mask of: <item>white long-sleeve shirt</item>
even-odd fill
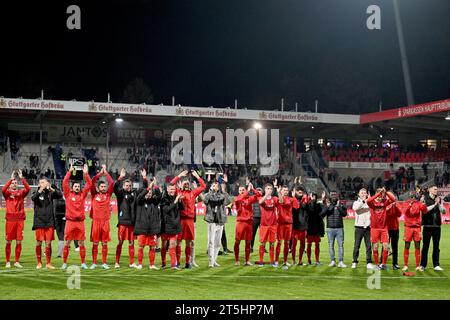
[[[359,198],[353,203],[352,207],[356,214],[355,217],[355,227],[361,227],[366,228],[370,226],[370,209],[366,202],[362,200],[364,199]]]

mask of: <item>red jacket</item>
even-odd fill
[[[405,226],[408,227],[420,227],[421,225],[421,213],[426,215],[427,211],[427,207],[424,203],[417,201],[413,201],[413,203],[411,207],[408,205],[405,211]]]
[[[277,224],[277,214],[278,198],[272,196],[260,204],[261,214],[261,226],[276,226]]]
[[[388,230],[399,230],[399,218],[400,216],[401,218],[402,212],[398,206],[392,204],[387,207],[386,212],[386,222]]]
[[[71,221],[85,221],[85,199],[88,193],[91,186],[92,181],[87,173],[84,175],[86,182],[84,187],[81,192],[77,193],[71,191],[69,181],[71,174],[69,170],[63,180],[63,191],[66,202],[66,220]]]
[[[5,215],[7,221],[17,221],[26,219],[24,208],[24,199],[29,194],[30,188],[26,180],[22,178],[21,180],[24,186],[24,189],[12,191],[9,188],[13,180],[12,178],[6,183],[2,189],[2,192],[5,199],[6,207],[6,217]]]
[[[395,198],[389,193],[386,193],[386,198],[380,202],[375,200],[382,194],[378,193],[371,197],[366,200],[366,202],[370,209],[370,215],[371,213],[370,219],[372,229],[387,229],[386,216],[386,209],[391,203],[395,202]]]
[[[196,199],[206,187],[206,185],[203,179],[200,178],[198,179],[200,186],[195,189],[191,190],[182,190],[176,187],[176,194],[182,194],[184,197],[182,201],[185,208],[180,212],[180,219],[195,219],[195,205]],[[171,184],[176,184],[180,178],[177,176],[171,180]]]
[[[298,209],[299,207],[298,199],[287,196],[283,196],[283,203],[278,202],[278,218],[277,220],[278,224],[291,224],[293,223],[292,210],[293,208]]]
[[[254,194],[253,196],[249,196],[247,191],[243,194],[235,197],[235,204],[237,212],[237,217],[236,221],[239,221],[252,222],[253,218],[253,208],[252,204],[258,201],[261,196],[259,192],[254,189],[253,190]]]
[[[92,180],[90,189],[92,198],[90,216],[93,220],[100,221],[105,221],[110,219],[111,215],[111,207],[110,202],[111,196],[113,192],[114,182],[111,176],[107,172],[106,175],[108,182],[108,188],[106,193],[101,193],[97,192],[96,187],[96,183],[98,179],[102,176],[102,173],[98,173]]]

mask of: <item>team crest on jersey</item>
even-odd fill
[[[14,199],[15,197],[12,193],[10,196],[11,199]]]
[[[96,197],[97,202],[98,201],[101,201],[102,200],[100,196]]]
[[[71,201],[72,199],[72,201],[76,201],[75,197],[72,197]]]
[[[38,198],[42,201],[45,199],[43,198],[45,197],[41,196]]]

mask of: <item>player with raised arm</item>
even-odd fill
[[[97,265],[98,246],[100,241],[102,244],[102,269],[109,269],[107,262],[108,244],[111,240],[110,229],[111,207],[110,204],[114,186],[114,182],[108,171],[107,173],[106,165],[102,165],[101,171],[92,179],[91,190],[91,196],[92,196],[90,216],[92,220],[90,239],[93,244],[92,251],[92,257],[93,263],[89,269],[95,269]],[[108,184],[108,188],[105,181],[101,180],[96,188],[96,183],[102,175],[106,176]]]
[[[292,209],[299,209],[299,204],[295,196],[295,190],[292,191],[291,198],[289,195],[289,191],[288,186],[284,185],[280,188],[278,201],[278,205],[277,228],[277,242],[275,264],[278,265],[279,257],[281,249],[281,243],[284,242],[283,255],[283,270],[287,270],[289,265],[288,264],[289,242],[292,236],[292,226],[293,222]]]
[[[245,265],[248,266],[253,265],[250,261],[251,246],[253,223],[253,204],[256,203],[261,195],[258,191],[256,191],[252,183],[247,179],[247,189],[242,184],[239,188],[239,195],[235,197],[234,202],[236,207],[237,215],[236,221],[235,242],[234,246],[235,264],[236,266],[240,265],[239,258],[239,248],[241,240],[245,241]],[[251,190],[254,195],[248,195]]]
[[[259,200],[259,202],[261,209],[260,242],[259,255],[260,259],[259,262],[259,266],[263,268],[264,262],[264,256],[266,243],[269,242],[269,246],[270,265],[273,267],[278,267],[275,263],[274,249],[275,242],[277,238],[277,215],[278,197],[272,196],[273,190],[273,184],[267,183],[264,188],[264,195]]]
[[[155,265],[155,251],[157,243],[157,234],[159,234],[161,230],[161,216],[158,208],[161,198],[161,194],[159,190],[160,189],[155,186],[156,180],[155,178],[148,187],[140,189],[136,198],[136,219],[134,233],[137,237],[139,246],[138,253],[138,264],[137,269],[142,269],[142,265],[144,250],[146,246],[149,246],[149,269],[160,270]]]
[[[22,249],[22,245],[24,225],[24,221],[26,218],[24,207],[24,198],[28,195],[30,188],[27,182],[24,178],[21,169],[17,171],[19,179],[23,182],[24,189],[18,190],[18,182],[15,177],[16,171],[13,171],[11,175],[11,179],[3,186],[2,191],[5,201],[6,207],[6,215],[5,213],[6,222],[5,226],[6,242],[5,249],[6,263],[5,267],[10,269],[11,265],[10,263],[11,245],[13,240],[16,241],[14,266],[21,269],[20,258]]]
[[[84,188],[81,190],[80,182],[73,182],[71,188],[69,180],[75,169],[74,169],[73,165],[71,165],[63,180],[63,193],[66,200],[66,215],[65,238],[65,245],[63,251],[63,264],[61,268],[63,270],[67,269],[67,263],[71,241],[77,240],[79,244],[79,252],[81,260],[81,268],[86,269],[88,268],[85,262],[86,250],[84,242],[85,240],[85,226],[84,222],[85,218],[85,201],[91,186],[92,181],[88,173],[88,167],[85,163],[83,170],[84,178],[86,182]]]
[[[206,187],[205,181],[201,178],[195,170],[191,171],[192,176],[196,178],[200,185],[200,186],[192,190],[190,188],[189,180],[186,178],[189,173],[186,169],[170,181],[170,183],[176,185],[179,180],[182,179],[181,184],[181,188],[176,187],[176,195],[181,194],[183,197],[183,209],[181,212],[181,226],[182,230],[180,234],[178,235],[176,251],[178,265],[180,264],[181,252],[181,243],[183,239],[185,242],[185,258],[186,256],[185,268],[190,269],[191,267],[190,261],[191,253],[191,241],[195,240],[195,228],[194,224],[195,212],[195,200]]]
[[[138,266],[134,263],[135,255],[135,251],[134,242],[135,238],[134,234],[135,214],[135,206],[136,192],[132,188],[132,182],[128,179],[124,179],[126,175],[126,170],[122,168],[118,179],[114,184],[114,193],[117,199],[118,217],[118,222],[117,226],[118,230],[118,243],[116,249],[116,258],[115,269],[120,268],[120,258],[124,241],[128,241],[129,263],[129,267],[134,268]],[[143,179],[143,186],[145,189],[148,185],[146,177],[146,170],[141,170],[141,175]]]
[[[183,196],[181,193],[177,195],[175,185],[169,184],[161,200],[160,206],[161,216],[161,252],[162,268],[166,268],[166,250],[162,250],[167,247],[167,243],[169,243],[169,252],[171,268],[178,270],[176,254],[177,238],[178,235],[181,231],[181,226],[180,213],[183,209]]]
[[[303,256],[306,246],[306,240],[308,225],[308,211],[309,203],[310,199],[303,186],[299,185],[295,185],[294,191],[296,199],[299,203],[299,207],[292,209],[293,222],[292,241],[292,249],[291,247],[292,261],[293,265],[303,266]],[[298,263],[296,263],[296,257],[297,243],[300,242],[299,250]]]
[[[33,194],[31,198],[34,204],[34,217],[32,230],[35,230],[36,242],[36,251],[37,265],[36,269],[42,269],[42,243],[45,242],[46,269],[55,269],[55,267],[51,265],[51,243],[54,238],[54,233],[56,222],[56,218],[54,212],[54,200],[62,198],[62,193],[58,190],[52,188],[49,182],[46,178],[41,178],[39,181],[39,186],[37,191]]]
[[[404,239],[405,243],[404,252],[404,266],[402,271],[408,271],[409,250],[411,242],[414,241],[415,250],[415,254],[416,270],[420,270],[420,263],[421,255],[420,251],[421,231],[421,227],[422,215],[427,214],[427,206],[423,202],[416,200],[416,194],[413,190],[410,194],[410,199],[409,203],[404,212]]]
[[[389,205],[395,201],[394,196],[384,188],[378,188],[376,194],[373,196],[368,198],[366,202],[371,210],[370,216],[371,220],[370,222],[371,228],[371,239],[373,251],[375,265],[374,267],[378,269],[386,270],[386,264],[388,256],[388,250],[389,238],[386,218],[387,214],[386,210]],[[381,268],[379,265],[379,258],[378,245],[380,241],[382,244],[382,259]]]

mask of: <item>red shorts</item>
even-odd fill
[[[389,243],[389,237],[388,230],[386,229],[371,229],[371,242],[374,243],[379,243],[377,242],[385,243]]]
[[[141,247],[148,246],[156,246],[157,244],[157,235],[155,234],[151,235],[138,235],[137,237],[138,241],[138,245]]]
[[[93,220],[92,223],[91,228],[90,241],[95,243],[100,242],[109,242],[111,241],[110,230],[110,220],[102,221]]]
[[[409,227],[405,226],[404,233],[404,241],[406,242],[410,242],[414,241],[416,242],[421,241],[421,227]]]
[[[307,235],[306,238],[307,238],[307,242],[310,243],[320,243],[321,241],[321,237],[318,235]]]
[[[178,235],[177,239],[180,240],[194,240],[195,238],[195,227],[194,220],[192,219],[181,219],[181,224],[182,232],[179,234]]]
[[[260,226],[260,241],[261,243],[266,242],[274,243],[276,241],[277,235],[277,225],[273,225],[271,226]]]
[[[297,240],[304,241],[306,240],[307,235],[307,231],[305,230],[302,231],[300,230],[293,229],[292,234],[292,238]]]
[[[240,240],[250,241],[252,240],[253,230],[253,226],[252,222],[248,221],[237,221],[236,224],[235,236],[235,240],[242,241]]]
[[[173,241],[177,240],[178,236],[178,234],[168,234],[164,233],[162,234],[161,235],[161,240],[166,241]]]
[[[118,228],[118,240],[120,241],[124,241],[126,240],[130,241],[134,241],[135,239],[134,230],[134,226],[123,225],[119,225]]]
[[[8,241],[15,240],[22,241],[24,236],[24,220],[21,220],[17,221],[6,221],[5,230],[6,236],[6,240]]]
[[[54,240],[54,228],[52,227],[48,227],[50,228],[36,228],[35,231],[36,241],[50,241]]]
[[[75,240],[84,241],[85,239],[85,226],[84,221],[66,221],[64,240],[68,241]]]
[[[277,237],[278,241],[290,241],[292,236],[292,224],[278,224],[277,231]]]

